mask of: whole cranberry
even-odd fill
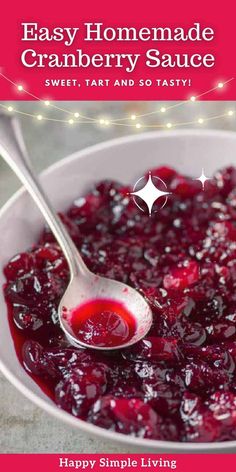
[[[57,405],[76,416],[85,417],[89,409],[100,396],[105,393],[107,386],[107,380],[104,366],[98,363],[94,366],[83,366],[75,368],[62,380],[58,383],[55,389],[55,400]]]
[[[201,192],[201,185],[197,182],[192,180],[192,179],[179,175],[177,175],[172,181],[170,187],[170,191],[179,196],[183,198],[191,198]]]
[[[22,354],[23,362],[25,367],[29,372],[33,374],[40,375],[43,373],[43,348],[38,342],[32,341],[26,341],[23,346],[22,350]]]
[[[31,252],[28,252],[24,253],[18,254],[11,259],[5,267],[4,269],[4,273],[7,279],[11,281],[30,273],[34,268],[34,256]]]
[[[155,168],[151,169],[151,172],[152,176],[156,176],[163,180],[166,184],[169,184],[173,178],[177,175],[177,172],[173,168],[166,166],[162,166]],[[148,172],[146,175],[148,176]]]
[[[220,433],[220,429],[218,421],[214,417],[213,413],[209,409],[205,407],[200,398],[195,394],[186,392],[183,397],[180,413],[183,424],[183,438],[185,441],[198,442],[207,442],[216,441],[219,437]]]
[[[111,396],[105,396],[97,401],[91,409],[88,417],[89,421],[97,425],[110,429],[115,428],[116,431],[124,434],[129,434],[140,437],[151,438],[158,437],[158,432],[160,419],[155,411],[150,406],[139,399],[135,398],[129,399],[118,399]]]
[[[164,276],[163,284],[165,289],[182,290],[190,286],[195,283],[199,281],[199,267],[196,261],[189,261],[187,260],[175,267],[171,268],[168,274]]]
[[[127,349],[122,352],[123,357],[132,361],[146,360],[159,361],[173,361],[179,359],[179,353],[177,344],[177,340],[174,338],[167,338],[167,339],[155,337],[150,337],[143,340],[133,347]]]

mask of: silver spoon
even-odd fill
[[[65,227],[53,209],[39,182],[33,173],[24,143],[18,122],[15,117],[9,116],[5,114],[0,114],[0,154],[9,165],[22,182],[34,200],[43,215],[56,239],[68,263],[70,274],[70,281],[66,290],[60,302],[58,310],[60,324],[68,339],[72,344],[78,347],[83,347],[101,350],[110,350],[122,348],[132,345],[140,340],[146,335],[150,328],[152,323],[152,313],[148,304],[142,296],[134,289],[123,283],[96,275],[89,270],[85,264],[78,250],[69,235]],[[80,305],[93,300],[102,298],[121,302],[133,317],[135,321],[136,329],[131,339],[124,344],[113,347],[99,346],[87,344],[75,336],[71,327],[70,321],[70,315],[71,311]]]

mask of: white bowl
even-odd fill
[[[78,195],[82,195],[95,181],[106,178],[113,178],[126,183],[135,183],[136,179],[142,176],[147,169],[162,164],[173,166],[182,172],[199,177],[203,166],[207,176],[211,175],[217,168],[234,163],[236,155],[236,133],[219,131],[199,131],[189,130],[185,131],[157,132],[142,134],[109,141],[80,151],[52,166],[42,174],[42,180],[45,188],[55,207],[61,210],[66,209]],[[9,328],[5,301],[1,289],[0,294],[0,369],[13,385],[28,398],[46,411],[73,427],[92,435],[98,436],[110,441],[115,441],[127,446],[136,446],[143,451],[152,451],[191,452],[202,451],[216,452],[220,451],[232,452],[236,445],[236,440],[223,443],[186,444],[175,442],[147,440],[123,435],[105,430],[77,419],[71,415],[59,409],[42,391],[23,369],[17,358]],[[3,266],[13,255],[30,247],[37,239],[43,225],[43,220],[36,207],[25,190],[21,189],[9,201],[0,212],[0,232],[1,236],[0,255],[0,286],[4,284],[4,277],[2,273]]]

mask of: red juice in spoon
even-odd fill
[[[136,330],[136,323],[132,314],[126,309],[125,305],[114,300],[106,299],[94,299],[75,308],[70,313],[70,325],[74,336],[78,339],[90,345],[102,347],[114,347],[129,342],[134,335]]]

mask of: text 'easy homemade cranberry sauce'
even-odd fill
[[[45,229],[37,245],[30,250],[14,257],[5,268],[6,284],[4,289],[9,311],[9,321],[18,356],[24,367],[61,408],[80,418],[104,428],[126,434],[146,438],[188,442],[226,441],[236,439],[236,196],[236,169],[231,167],[218,171],[202,190],[200,182],[184,176],[167,167],[153,169],[152,174],[164,180],[170,193],[166,206],[150,217],[138,209],[127,194],[130,189],[112,181],[101,181],[84,198],[78,198],[62,219],[90,269],[98,274],[122,281],[136,288],[145,296],[153,311],[153,325],[147,337],[131,348],[103,353],[96,351],[78,349],[69,344],[59,326],[57,308],[68,282],[68,266],[50,231]],[[126,332],[126,325],[119,327],[122,337]]]
[[[136,323],[132,314],[128,312],[124,305],[114,300],[102,299],[96,299],[85,303],[70,311],[70,321],[69,323],[74,337],[88,345],[108,348],[123,345],[129,342],[133,337],[136,331]],[[65,310],[65,318],[67,314]]]

